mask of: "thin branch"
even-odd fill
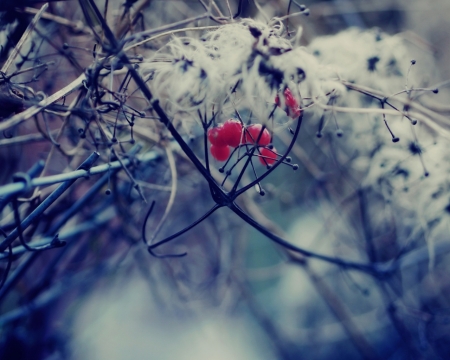
[[[230,209],[243,220],[264,235],[276,243],[289,250],[307,257],[315,258],[327,262],[334,264],[346,269],[350,269],[368,273],[376,277],[382,277],[388,275],[392,269],[387,268],[380,269],[375,266],[375,264],[369,264],[359,263],[334,257],[324,255],[300,248],[290,243],[269,231],[239,208],[235,203]]]
[[[74,22],[69,20],[65,18],[45,11],[42,15],[42,19],[49,20],[61,25],[71,28],[73,31],[85,34],[92,34],[89,28],[84,26],[83,22],[81,21]],[[16,11],[31,14],[36,14],[40,11],[31,7],[25,7],[23,8],[16,8]]]
[[[165,36],[169,36],[177,33],[189,31],[197,31],[210,30],[214,30],[219,28],[219,26],[204,26],[202,27],[194,27],[178,29],[165,32],[146,39],[128,46],[124,48],[124,51],[128,51],[134,48],[145,44],[146,43]]]
[[[152,243],[159,233],[169,214],[171,209],[172,209],[177,191],[178,178],[176,165],[174,157],[173,152],[167,145],[165,148],[168,161],[171,173],[171,188],[169,200],[166,206],[166,208],[162,217],[156,228],[153,232],[153,234],[148,242]]]
[[[271,166],[272,167],[263,173],[263,174],[253,181],[240,189],[235,193],[235,197],[239,196],[250,188],[259,183],[271,173],[280,165],[281,165],[289,154],[299,134],[303,118],[304,111],[302,110],[297,120],[297,125],[292,139],[287,149],[283,155]],[[301,103],[300,106],[301,108]]]
[[[163,26],[159,27],[160,28],[151,29],[133,34],[127,38],[125,38],[124,42],[130,42],[141,38],[146,36],[150,36],[161,32],[171,30],[176,27],[181,26],[197,21],[202,20],[209,17],[209,13],[205,13],[200,15]],[[111,41],[111,37],[107,40]],[[114,41],[117,42],[117,41],[114,37]],[[111,31],[111,35],[113,35],[112,33]]]
[[[72,180],[102,173],[114,169],[122,167],[122,165],[118,160],[111,163],[93,167],[89,170],[76,170],[71,172],[39,178],[31,180],[29,186],[33,187],[50,185],[60,183],[68,180]],[[15,194],[19,193],[24,190],[26,185],[22,183],[14,183],[0,187],[0,196]],[[152,151],[145,154],[136,156],[138,160],[144,163],[158,159],[160,155],[153,151]],[[123,159],[122,163],[126,166],[130,164],[130,159]]]
[[[26,110],[11,117],[5,120],[0,123],[0,131],[3,131],[19,124],[23,122],[32,117],[44,109],[55,103],[55,102],[68,95],[74,91],[78,90],[83,84],[86,79],[85,75],[83,74],[78,77],[78,78],[62,89],[58,91],[51,96],[39,102],[38,104],[31,107]]]
[[[31,22],[23,34],[21,38],[2,67],[0,71],[1,73],[6,74],[9,68],[19,54],[22,47],[29,36],[36,26],[37,23],[49,5],[46,2],[36,14]]]
[[[21,225],[21,229],[24,230],[34,222],[37,218],[41,216],[46,209],[57,199],[74,183],[76,179],[70,179],[61,184],[58,188],[39,205],[29,216],[22,221]],[[0,252],[5,250],[19,235],[19,231],[16,227],[0,244]],[[89,156],[79,167],[80,170],[88,170],[92,165],[99,157],[98,153],[95,152]]]
[[[215,212],[215,211],[223,206],[216,204],[209,210],[198,219],[186,227],[174,234],[154,244],[149,245],[148,248],[149,253],[154,256],[159,258],[176,257],[182,257],[187,255],[187,252],[179,254],[171,254],[159,255],[154,253],[154,249],[180,236],[196,226],[202,222]],[[145,238],[145,230],[143,231],[144,242],[148,243]],[[145,223],[143,228],[145,229]]]

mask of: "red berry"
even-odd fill
[[[260,149],[260,155],[259,160],[261,163],[261,164],[265,166],[274,164],[275,163],[277,158],[276,149],[274,148],[271,150],[267,148],[264,148]]]
[[[232,119],[228,119],[223,125],[221,130],[221,134],[223,137],[228,146],[236,147],[239,146],[242,140],[242,131],[243,127],[241,123],[239,121]]]
[[[285,110],[288,116],[292,118],[297,118],[301,113],[297,99],[294,97],[290,89],[286,88],[284,91],[285,105]],[[280,107],[280,100],[279,95],[276,95],[275,100],[276,104]]]
[[[230,154],[230,148],[227,146],[219,146],[212,144],[210,148],[211,154],[216,160],[221,161],[226,161],[228,158]]]
[[[286,88],[284,92],[285,100],[287,108],[288,107],[291,109],[298,108],[298,103],[294,96],[289,88]]]
[[[269,132],[265,127],[263,131],[262,131],[262,127],[263,128],[261,124],[255,124],[248,126],[245,131],[244,139],[245,143],[256,143],[256,142],[259,136],[259,138],[258,145],[265,146],[269,145],[271,141],[271,136]],[[262,132],[260,137],[261,130]]]
[[[287,111],[288,116],[292,118],[296,118],[300,116],[301,112],[298,102],[295,98],[288,87],[285,91],[284,93],[286,101]]]
[[[227,145],[227,142],[226,142],[224,137],[222,131],[223,130],[221,126],[213,128],[212,128],[208,130],[207,135],[208,138],[212,145],[219,146],[223,147]]]

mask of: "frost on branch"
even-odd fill
[[[414,89],[425,87],[423,73],[415,67],[433,69],[431,59],[425,59],[413,68],[408,60],[414,57],[401,37],[388,35],[377,31],[348,30],[336,35],[318,38],[306,48],[295,46],[283,36],[283,27],[279,25],[273,27],[248,19],[222,26],[199,37],[174,38],[143,64],[143,72],[152,79],[149,83],[170,114],[187,113],[195,119],[198,110],[214,108],[223,118],[233,116],[236,109],[249,111],[264,123],[273,109],[275,98],[283,88],[289,87],[295,96],[310,99],[308,126],[318,128],[318,135],[329,134],[340,154],[351,155],[347,170],[362,181],[362,186],[378,194],[403,216],[403,224],[413,224],[409,231],[417,231],[417,227],[429,229],[437,225],[445,212],[447,197],[441,196],[449,187],[445,179],[450,169],[442,170],[449,162],[444,159],[447,141],[430,128],[429,123],[419,122],[413,117],[401,116],[402,112],[408,116],[408,101],[416,101],[416,97],[433,95],[431,91],[419,92]],[[364,113],[338,112],[331,109],[323,110],[318,104],[369,110]],[[390,110],[397,109],[399,114],[383,116],[379,111],[371,113],[370,109],[379,110],[383,108]],[[345,136],[345,142],[335,138],[336,129]],[[287,121],[275,113],[278,123]],[[345,84],[354,84],[357,88],[350,88]],[[434,175],[427,178],[428,172]]]
[[[173,114],[176,111],[191,112],[213,106],[217,109],[223,109],[224,115],[234,113],[234,106],[245,107],[261,118],[266,118],[273,108],[275,96],[281,87],[289,86],[297,96],[304,91],[308,93],[312,92],[318,96],[324,95],[318,83],[319,63],[303,48],[293,48],[289,41],[280,35],[281,30],[247,19],[240,22],[222,26],[205,34],[199,39],[189,37],[175,38],[159,51],[142,66],[144,73],[149,74],[155,79],[150,83],[154,92],[165,102],[166,109]]]
[[[362,85],[372,87],[378,90],[390,93],[401,89],[404,85],[411,54],[406,47],[403,39],[399,36],[391,36],[376,30],[365,31],[355,28],[351,28],[336,35],[320,37],[315,39],[309,46],[310,50],[320,62],[333,70],[337,78]],[[411,74],[410,80],[417,79],[416,74]]]
[[[425,117],[418,120],[414,115],[420,113],[422,101],[436,95],[431,80],[435,66],[431,57],[422,56],[421,62],[411,61],[419,54],[399,36],[391,36],[375,31],[365,31],[350,29],[334,36],[318,38],[310,44],[309,49],[323,65],[333,72],[337,80],[348,85],[348,90],[335,94],[330,105],[369,110],[363,113],[341,112],[327,110],[317,115],[311,126],[321,127],[321,132],[335,147],[335,156],[345,163],[346,171],[361,189],[367,199],[371,222],[377,233],[385,235],[394,230],[397,234],[395,246],[405,248],[429,246],[431,265],[434,260],[433,250],[434,244],[444,239],[449,213],[449,199],[450,185],[448,180],[450,172],[450,161],[448,153],[449,139],[447,129],[438,127],[434,119]],[[345,141],[334,136],[336,127],[334,121],[343,130]],[[394,110],[399,114],[370,113],[371,109],[377,110],[383,109]],[[325,146],[323,139],[318,139],[319,146]]]

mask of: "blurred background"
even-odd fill
[[[0,291],[0,359],[450,359],[450,290],[448,258],[450,226],[450,162],[448,150],[450,55],[450,1],[380,0],[304,1],[310,16],[300,15],[283,21],[288,31],[303,31],[299,43],[321,63],[334,69],[342,80],[391,95],[410,87],[432,89],[412,98],[433,121],[410,126],[406,118],[389,124],[400,141],[393,143],[380,114],[361,114],[305,110],[303,129],[290,155],[299,168],[280,167],[263,181],[264,197],[251,189],[241,197],[239,205],[258,222],[297,246],[331,256],[396,268],[391,276],[379,277],[309,258],[293,257],[224,207],[184,235],[157,250],[162,253],[188,252],[187,257],[162,259],[151,257],[142,241],[142,228],[152,200],[156,204],[146,226],[147,238],[157,242],[194,222],[213,205],[207,183],[177,148],[168,151],[169,136],[153,118],[142,119],[122,120],[114,136],[121,147],[115,154],[105,142],[101,126],[84,121],[82,95],[89,91],[89,82],[67,95],[50,112],[37,114],[0,134],[0,191],[42,159],[45,165],[35,176],[50,176],[72,171],[95,150],[101,154],[97,165],[127,160],[133,165],[128,169],[80,179],[23,233],[29,246],[37,246],[58,233],[67,246],[33,252],[18,240],[0,254],[0,273],[5,281]],[[95,37],[77,1],[50,2],[45,14],[7,70],[4,66],[42,2],[24,1],[0,9],[0,64],[3,68],[0,91],[8,100],[0,100],[0,125],[33,104],[72,83],[101,57],[100,36]],[[201,14],[210,4],[208,0],[95,1],[118,37],[161,27]],[[285,0],[214,1],[225,18],[230,13],[262,22],[301,10],[299,4]],[[0,226],[5,239],[17,226],[17,213],[22,220],[57,187],[53,185],[28,190],[12,197],[0,196]],[[164,36],[128,52],[137,64],[154,57],[170,38]],[[361,92],[349,91],[335,105],[363,108],[380,107],[379,102]],[[201,126],[183,121],[177,122],[195,153],[201,154],[203,142]],[[289,132],[279,132],[273,140],[279,150],[289,142]],[[202,19],[176,28],[219,25],[211,19]],[[141,154],[153,154],[148,161],[135,157],[137,143]],[[132,107],[142,107],[142,97],[129,100]],[[79,111],[72,116],[61,115],[71,107]],[[200,37],[201,33],[188,31],[189,36]],[[78,200],[81,206],[68,214]]]

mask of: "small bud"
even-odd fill
[[[396,143],[397,142],[401,139],[397,137],[393,137],[395,138],[392,138],[392,142]]]
[[[412,59],[414,60],[411,60],[411,65],[415,65],[416,64],[416,60]]]

